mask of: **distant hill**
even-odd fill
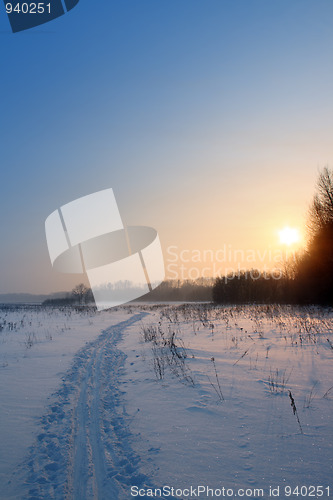
[[[168,280],[164,281],[155,289],[144,296],[140,296],[136,301],[147,301],[151,302],[170,301],[212,301],[212,289],[215,280],[212,278],[199,278],[195,280]],[[81,303],[78,297],[74,295],[71,291],[46,294],[13,293],[5,294],[0,294],[0,304],[41,304],[47,301],[46,305],[66,305],[70,304]],[[90,304],[94,302],[91,290],[88,288],[86,293],[91,293],[81,302]]]
[[[49,299],[57,299],[66,297],[68,294],[68,292],[57,292],[59,293],[47,294],[40,294],[18,293],[0,294],[0,304],[39,304]]]

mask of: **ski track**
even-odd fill
[[[65,376],[60,390],[53,396],[46,415],[42,418],[41,430],[34,445],[31,449],[29,459],[22,467],[26,472],[26,493],[23,498],[29,500],[55,499],[60,500],[120,500],[129,498],[131,485],[147,487],[150,482],[147,477],[138,472],[139,457],[131,449],[130,440],[131,436],[127,424],[129,418],[122,403],[122,393],[117,385],[126,357],[124,353],[117,349],[116,344],[127,327],[142,319],[147,313],[139,313],[124,321],[103,331],[97,340],[88,344],[76,354],[72,367]]]

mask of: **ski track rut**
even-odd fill
[[[23,499],[30,500],[55,499],[60,500],[120,500],[129,498],[131,485],[147,487],[149,482],[148,478],[138,472],[139,457],[133,452],[130,443],[131,436],[127,424],[128,418],[122,400],[122,393],[118,385],[119,376],[123,368],[126,356],[116,345],[125,329],[143,318],[147,313],[139,313],[124,321],[103,331],[97,340],[88,344],[76,354],[72,367],[63,378],[62,386],[52,398],[46,414],[42,419],[41,430],[34,445],[30,451],[30,456],[24,467],[28,469],[26,482],[27,492]]]

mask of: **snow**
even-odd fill
[[[5,307],[0,312],[0,380],[0,440],[1,444],[0,459],[0,499],[21,498],[17,490],[16,480],[11,475],[17,473],[17,468],[27,455],[29,447],[32,446],[38,435],[41,419],[46,411],[50,396],[57,390],[70,368],[77,351],[99,337],[101,330],[128,318],[128,310],[116,311],[109,313],[96,313],[90,310],[77,311],[69,309],[62,310],[27,306],[23,307]]]
[[[168,487],[174,488],[172,498],[213,498],[211,489],[219,496],[241,495],[240,487],[251,497],[270,498],[270,488],[280,487],[279,498],[288,498],[288,487],[304,486],[302,496],[311,497],[310,485],[323,488],[323,499],[333,495],[332,473],[333,457],[332,423],[333,383],[333,322],[331,312],[326,309],[271,306],[245,306],[213,307],[208,304],[137,304],[100,312],[51,309],[27,307],[0,310],[0,413],[1,417],[0,434],[0,498],[5,500],[18,499],[111,499],[151,498],[156,487],[156,498],[171,498]]]
[[[159,311],[145,318],[143,330],[157,328],[156,342],[145,342],[142,333],[141,344],[134,340],[137,335],[134,325],[118,346],[127,353],[126,404],[128,413],[133,416],[132,432],[135,436],[135,449],[145,464],[144,469],[158,486],[169,485],[182,489],[205,484],[212,488],[263,488],[267,498],[270,486],[323,485],[332,487],[333,444],[332,439],[332,371],[333,352],[327,338],[332,339],[332,318],[320,310],[303,310],[284,307],[249,306],[214,309],[188,305],[168,308],[162,316]],[[176,332],[175,344],[186,348],[185,370],[173,364],[172,358],[165,361],[163,379],[157,380],[153,363],[158,349],[162,358],[165,348],[163,338],[169,338]],[[294,398],[302,428],[298,424],[292,410],[289,389]]]

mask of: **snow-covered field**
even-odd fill
[[[333,399],[333,315],[326,309],[258,306],[213,307],[207,304],[132,305],[102,312],[34,308],[0,309],[0,498],[5,500],[18,499],[91,499],[108,500],[140,498],[177,498],[302,498],[333,497],[333,442],[332,421]]]

